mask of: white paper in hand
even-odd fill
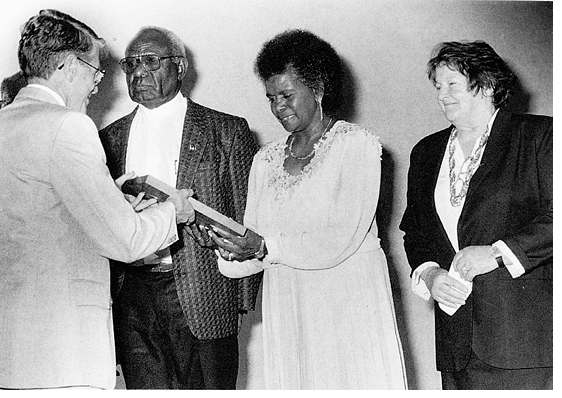
[[[467,297],[471,294],[472,290],[472,287],[473,283],[465,280],[460,275],[453,266],[451,266],[449,272],[449,276],[459,281],[466,286],[468,290],[468,294],[465,296]],[[440,308],[447,314],[452,316],[460,307],[460,305],[453,307],[446,306],[441,303],[439,303]]]

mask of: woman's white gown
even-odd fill
[[[292,176],[284,171],[285,139],[275,141],[263,147],[255,157],[250,176],[245,225],[265,237],[268,255],[264,261],[228,262],[219,258],[219,267],[222,273],[231,277],[240,277],[264,270],[263,289],[263,330],[265,377],[265,389],[406,389],[406,381],[402,351],[396,321],[386,259],[377,234],[375,215],[379,194],[382,147],[374,134],[354,124],[338,121],[317,145],[315,156],[299,176]]]

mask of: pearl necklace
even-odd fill
[[[305,156],[300,157],[300,156],[295,155],[293,151],[293,145],[295,137],[296,136],[293,136],[289,144],[289,153],[292,158],[299,160],[306,160],[313,156],[315,154],[316,148],[316,143],[314,146],[311,152]],[[319,140],[324,136],[328,129],[332,121],[332,117],[331,117],[321,136]]]
[[[467,193],[470,181],[477,169],[477,164],[481,156],[482,151],[486,144],[489,136],[489,128],[487,128],[485,133],[481,137],[477,148],[473,155],[467,158],[461,167],[461,171],[457,177],[454,170],[455,166],[455,161],[453,156],[456,148],[453,142],[458,134],[457,128],[453,128],[449,140],[449,168],[450,190],[450,199],[452,206],[456,207],[460,206]],[[457,194],[456,186],[459,179],[462,183],[460,192]],[[466,171],[462,173],[463,166],[468,160],[469,162]],[[463,180],[460,176],[466,173],[466,176]]]

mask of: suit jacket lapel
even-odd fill
[[[428,153],[427,158],[427,164],[428,166],[427,171],[431,177],[431,186],[426,187],[432,192],[435,192],[435,190],[442,162],[446,151],[449,138],[452,129],[452,125],[450,127],[442,131],[442,133],[439,137],[434,149]]]
[[[116,173],[113,178],[119,177],[125,173],[126,161],[126,156],[128,144],[128,140],[133,119],[138,109],[138,105],[130,114],[125,116],[114,123],[110,128],[106,135],[107,142],[104,144],[107,146],[106,151],[108,155],[108,165],[112,171]]]
[[[209,127],[207,125],[206,120],[199,107],[187,97],[188,104],[184,124],[183,131],[178,169],[178,174],[176,184],[176,188],[190,188],[192,187],[196,172],[207,144]]]
[[[449,241],[452,252],[455,251],[454,246],[450,243],[450,240],[444,227],[441,219],[438,214],[434,199],[436,186],[442,162],[448,147],[448,142],[453,126],[451,125],[450,127],[443,131],[436,144],[434,149],[428,153],[427,162],[428,166],[427,171],[431,177],[430,182],[426,188],[427,190],[426,194],[430,196],[432,206],[430,210],[436,221],[436,225],[438,225],[439,231],[443,238]]]
[[[471,198],[487,175],[494,166],[500,159],[502,154],[508,150],[508,143],[510,128],[511,113],[506,111],[499,111],[493,124],[487,144],[480,165],[471,180],[467,193],[463,210],[463,213],[469,203]]]
[[[113,178],[116,179],[125,173],[126,153],[128,145],[128,140],[130,132],[132,121],[137,111],[138,106],[131,113],[119,119],[100,131],[100,137],[106,154],[107,164]]]
[[[139,107],[137,106],[129,116],[123,121],[125,125],[123,129],[122,128],[123,133],[119,135],[118,152],[118,166],[120,170],[121,175],[125,173],[126,167],[126,157],[128,144],[128,140],[133,119],[137,112]]]

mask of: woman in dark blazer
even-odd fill
[[[552,273],[553,252],[552,159],[552,117],[513,114],[504,109],[515,79],[505,63],[487,43],[477,41],[440,43],[428,64],[428,75],[437,90],[438,103],[451,126],[421,140],[412,150],[408,180],[407,206],[400,228],[405,232],[404,241],[406,253],[412,269],[412,289],[426,299],[435,299],[437,369],[442,372],[443,389],[552,389],[552,332],[553,328]]]

